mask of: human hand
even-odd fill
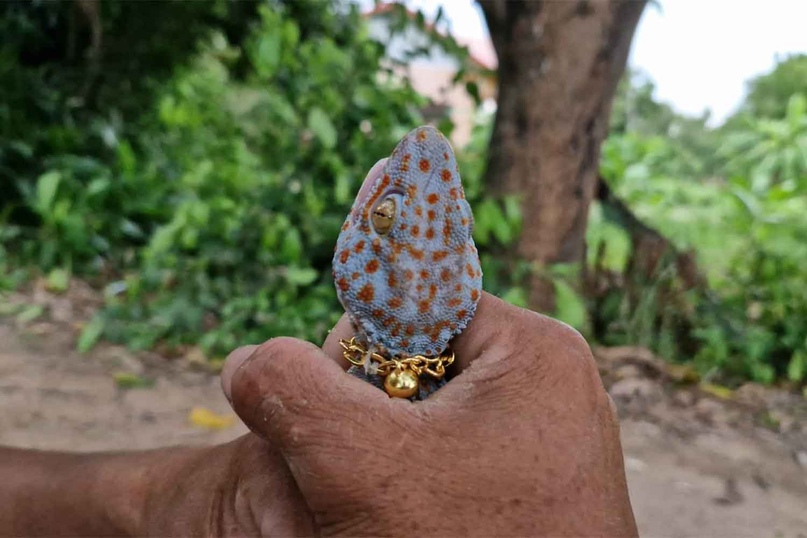
[[[458,374],[444,387],[422,402],[393,399],[369,384],[345,374],[339,339],[353,336],[347,319],[341,319],[322,347],[289,338],[276,338],[256,348],[235,351],[227,360],[221,383],[236,412],[253,432],[268,442],[250,446],[258,468],[276,476],[276,459],[260,462],[261,451],[275,446],[290,471],[289,489],[301,492],[304,504],[299,499],[284,508],[300,511],[294,527],[307,533],[305,519],[310,516],[321,534],[331,535],[516,535],[635,536],[637,532],[628,496],[616,415],[599,377],[588,346],[578,333],[555,320],[509,305],[484,293],[472,323],[453,343]],[[268,492],[241,488],[242,501],[258,524],[290,517],[276,511],[270,517],[261,511]],[[245,483],[250,483],[250,465],[240,466]]]

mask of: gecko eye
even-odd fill
[[[385,235],[391,230],[396,214],[396,203],[394,197],[388,195],[373,211],[371,217],[373,227],[378,234]]]

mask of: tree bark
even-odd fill
[[[523,195],[523,230],[516,253],[535,267],[530,284],[530,307],[549,312],[554,309],[554,287],[542,269],[558,263],[581,263],[585,256],[585,234],[589,205],[596,191],[601,143],[607,134],[611,103],[626,63],[632,38],[647,0],[547,1],[478,0],[483,10],[499,60],[498,108],[490,146],[490,155],[486,174],[487,184],[500,194]]]

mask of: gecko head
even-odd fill
[[[389,158],[378,162],[370,171],[339,236],[334,259],[334,275],[338,296],[361,338],[367,343],[393,356],[436,355],[444,350],[452,336],[461,331],[472,317],[481,293],[481,272],[477,251],[472,240],[473,216],[465,197],[454,153],[447,139],[434,127],[419,127],[403,138]]]

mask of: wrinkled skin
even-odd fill
[[[586,343],[576,332],[551,319],[506,304],[484,293],[472,323],[453,343],[461,372],[424,402],[392,399],[371,385],[345,373],[337,340],[350,336],[352,328],[344,316],[322,347],[285,337],[233,351],[222,374],[222,386],[237,413],[253,432],[227,444],[210,447],[182,447],[113,454],[71,454],[0,448],[0,535],[25,536],[224,536],[365,535],[388,536],[637,536],[629,501],[616,418]]]
[[[321,348],[290,338],[273,339],[259,347],[239,350],[228,359],[221,382],[238,415],[267,445],[256,443],[245,449],[260,452],[252,456],[251,471],[242,476],[234,511],[240,530],[279,529],[305,533],[314,529],[324,535],[454,535],[633,536],[637,534],[627,490],[616,414],[599,378],[590,350],[578,333],[555,320],[508,305],[485,293],[470,327],[454,341],[461,373],[423,403],[392,399],[361,380],[345,375],[337,340],[351,335],[350,323],[344,316]],[[254,485],[276,480],[280,475],[305,501],[294,514],[270,511],[273,499],[249,494]],[[278,474],[279,459],[289,467],[290,475]]]

